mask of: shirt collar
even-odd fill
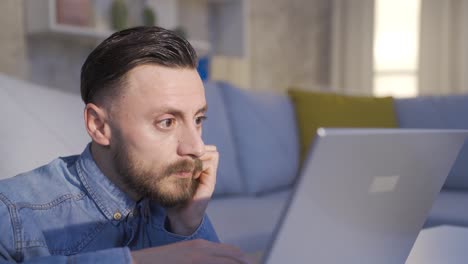
[[[86,190],[104,215],[116,224],[121,220],[125,219],[128,215],[135,208],[136,202],[134,201],[125,193],[105,176],[98,167],[93,158],[91,152],[91,143],[89,143],[77,161],[77,169],[78,175]]]

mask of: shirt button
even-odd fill
[[[115,220],[119,221],[122,217],[122,216],[120,212],[115,212],[113,216],[114,220]]]

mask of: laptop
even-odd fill
[[[326,129],[320,128],[318,132],[301,174],[274,233],[268,249],[263,256],[262,263],[271,264],[300,263],[404,263],[430,210],[432,205],[468,135],[468,131],[462,130],[364,129]]]

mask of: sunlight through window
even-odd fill
[[[374,95],[379,96],[410,97],[418,95],[418,61],[419,39],[419,21],[421,0],[375,0],[374,49],[374,76],[373,85]]]

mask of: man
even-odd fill
[[[84,115],[85,126],[92,141],[79,156],[59,158],[40,168],[0,182],[0,262],[73,263],[247,263],[245,257],[238,249],[220,243],[205,211],[215,187],[218,153],[215,146],[204,145],[201,139],[202,125],[207,107],[202,83],[196,69],[197,60],[195,52],[189,43],[172,32],[158,27],[138,27],[115,33],[98,46],[89,56],[82,67],[81,78],[81,95],[85,104]]]

